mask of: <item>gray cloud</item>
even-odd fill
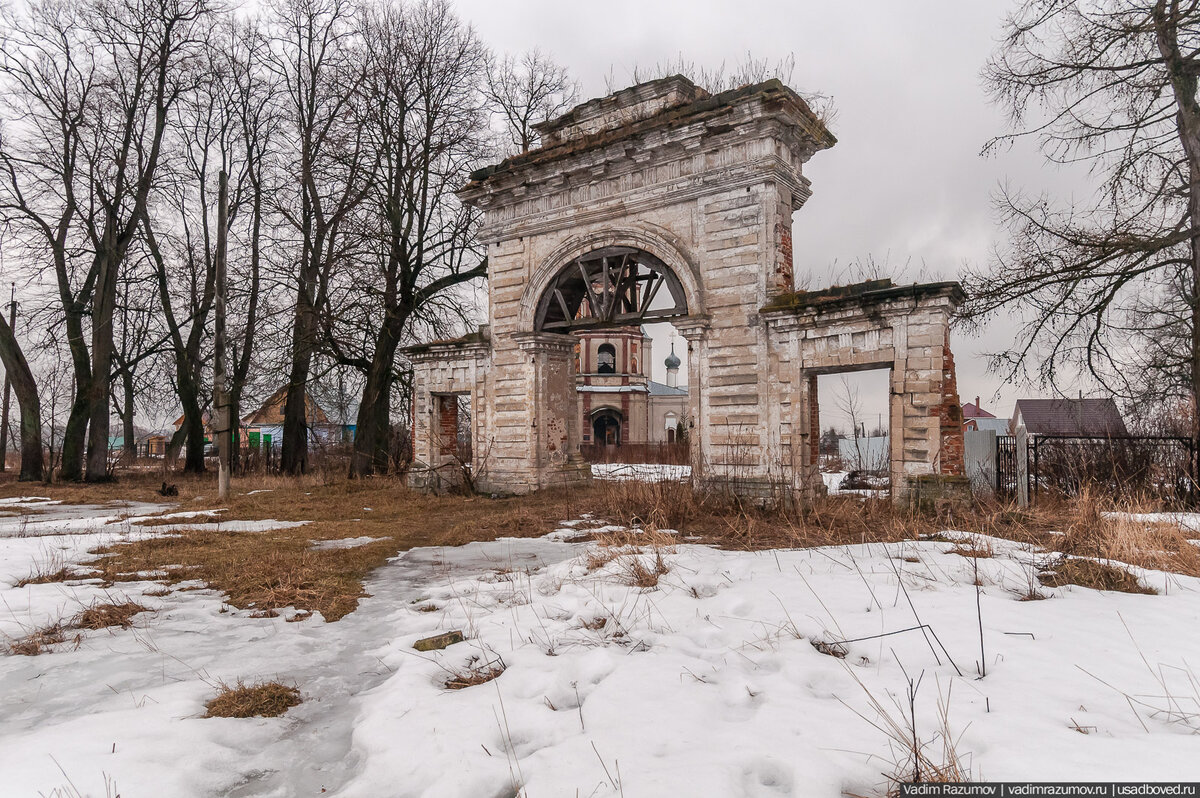
[[[611,73],[619,86],[630,82],[634,65],[650,66],[679,58],[709,67],[738,62],[748,50],[760,59],[796,56],[792,84],[798,90],[832,95],[838,112],[832,126],[840,144],[813,157],[807,169],[815,194],[794,219],[796,279],[814,289],[848,277],[851,263],[869,258],[885,263],[894,280],[955,279],[967,264],[985,264],[994,245],[1003,245],[1006,232],[997,226],[990,195],[1001,182],[1062,196],[1084,189],[1080,175],[1047,167],[1030,142],[986,159],[979,154],[987,139],[1007,129],[1003,111],[989,104],[978,74],[1001,34],[1001,23],[1013,1],[877,0],[849,3],[752,1],[733,2],[618,0],[597,4],[460,0],[457,8],[497,50],[518,51],[536,46],[551,53],[581,81],[586,98],[605,94],[605,77]],[[953,339],[963,400],[997,395],[996,411],[1006,415],[1016,397],[1027,393],[985,373],[984,353],[1006,348],[1012,342],[1013,323],[998,320],[976,338],[956,332]],[[863,395],[865,412],[872,418],[886,406],[886,396]],[[655,344],[656,354],[670,349],[664,340]]]

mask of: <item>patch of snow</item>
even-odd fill
[[[1200,532],[1200,513],[1170,513],[1166,512],[1158,513],[1139,513],[1105,512],[1103,516],[1117,520],[1125,520],[1133,522],[1167,524],[1176,526],[1185,531]]]
[[[650,464],[596,463],[591,466],[592,477],[596,479],[610,481],[625,481],[629,480],[649,482],[686,481],[691,478],[691,467],[683,465]]]
[[[838,493],[838,489],[842,480],[849,472],[844,471],[837,472],[821,472],[821,476],[825,487],[828,493],[833,494]]]
[[[256,489],[243,494],[248,496],[253,495],[264,493],[273,492],[273,489]]]
[[[375,537],[363,536],[361,537],[310,541],[311,545],[310,548],[314,550],[326,550],[347,549],[359,547],[370,544],[370,543],[388,539],[383,537]]]
[[[81,794],[104,795],[107,776],[123,795],[288,796],[326,791],[347,798],[387,795],[469,798],[484,795],[692,796],[881,794],[894,754],[872,706],[905,693],[909,676],[923,675],[916,701],[917,733],[936,756],[940,701],[947,701],[951,732],[976,777],[991,780],[1189,780],[1194,774],[1195,720],[1172,715],[1163,693],[1194,702],[1195,687],[1182,663],[1200,661],[1200,637],[1177,633],[1200,623],[1200,579],[1137,570],[1147,583],[1171,589],[1157,596],[1047,588],[1052,600],[1023,602],[1035,556],[1020,544],[987,537],[995,557],[975,560],[945,553],[946,543],[916,542],[754,552],[681,544],[663,554],[668,570],[652,590],[627,584],[633,556],[651,567],[652,556],[628,554],[590,569],[586,546],[536,538],[410,550],[371,575],[358,610],[334,624],[230,614],[216,590],[176,591],[160,603],[140,597],[155,584],[2,586],[5,574],[24,571],[40,547],[78,563],[98,543],[147,529],[114,524],[104,531],[0,540],[0,632],[14,637],[103,597],[137,600],[163,610],[136,617],[133,629],[85,634],[81,645],[36,657],[0,656],[0,759],[7,795],[49,794],[71,781]],[[280,719],[202,719],[216,682],[273,678],[299,687],[306,701]],[[452,692],[442,686],[452,671],[500,660],[508,667],[495,681]],[[468,640],[425,655],[411,649],[415,640],[455,628]],[[845,660],[819,653],[812,641],[845,642]],[[977,679],[982,621],[988,676]],[[880,636],[926,623],[941,645],[916,630]]]
[[[284,521],[272,519],[262,520],[240,520],[220,521],[212,523],[194,523],[162,525],[163,531],[189,531],[212,532],[245,533],[259,533],[308,525],[309,521]]]
[[[26,496],[20,497],[12,497],[0,499],[0,506],[28,506],[33,507],[47,505],[61,504],[61,500],[55,500],[48,497]]]

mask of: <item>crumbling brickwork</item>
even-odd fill
[[[954,356],[950,347],[949,328],[945,332],[943,351],[943,385],[942,401],[938,409],[941,433],[940,473],[952,475],[965,475],[963,416],[957,386]]]

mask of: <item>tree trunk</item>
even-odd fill
[[[134,381],[132,371],[128,367],[122,374],[123,391],[122,404],[123,446],[122,460],[127,465],[132,465],[136,460],[137,454],[134,424],[135,413],[134,402]]]
[[[43,453],[41,436],[40,406],[35,379],[8,322],[0,316],[0,358],[10,378],[20,409],[21,463],[19,481],[39,481],[43,479]]]
[[[87,392],[87,383],[80,384],[77,377],[75,394],[64,429],[61,456],[60,479],[68,481],[81,481],[83,477],[83,467],[89,411]]]
[[[199,401],[196,383],[189,379],[179,381],[179,395],[183,409],[184,420],[181,429],[186,435],[185,460],[184,473],[205,473],[204,453],[205,447],[203,414]]]
[[[60,478],[67,481],[79,481],[83,479],[85,446],[89,412],[88,392],[91,380],[91,366],[82,328],[82,313],[70,308],[66,316],[66,329],[75,381],[73,401],[64,429],[61,456]]]
[[[357,415],[350,471],[351,478],[374,474],[380,466],[379,453],[381,446],[385,454],[382,469],[386,470],[386,454],[387,422],[389,417],[392,370],[399,341],[394,329],[401,325],[393,323],[391,316],[381,327],[365,382]]]
[[[386,378],[386,385],[376,406],[375,421],[375,438],[374,459],[376,473],[388,473],[393,465],[391,445],[390,403],[394,384],[394,375],[389,372]]]
[[[1200,100],[1197,96],[1198,81],[1190,60],[1184,56],[1179,47],[1180,10],[1176,2],[1168,10],[1166,2],[1159,1],[1153,11],[1158,49],[1164,60],[1176,105],[1176,126],[1188,168],[1188,207],[1191,236],[1190,240],[1191,304],[1190,402],[1192,415],[1191,476],[1194,484],[1200,477]]]
[[[311,354],[304,352],[294,358],[290,374],[284,413],[283,435],[280,468],[283,473],[294,475],[306,473],[308,466],[308,432],[306,406],[306,390]]]
[[[187,437],[188,432],[186,423],[181,423],[180,427],[173,433],[168,443],[164,458],[164,466],[167,468],[173,468],[174,463],[178,460],[179,454],[182,449]]]
[[[109,393],[113,359],[113,318],[116,301],[117,275],[119,260],[108,255],[99,255],[105,259],[99,270],[99,277],[93,299],[91,380],[87,390],[89,420],[85,481],[90,482],[108,481],[111,477],[108,468],[110,421]]]
[[[306,398],[308,377],[311,363],[315,330],[315,312],[306,287],[315,285],[315,277],[302,279],[298,292],[295,323],[293,329],[292,350],[293,354],[284,413],[283,435],[280,468],[283,473],[297,475],[305,473],[308,468],[308,434]]]

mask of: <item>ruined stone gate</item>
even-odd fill
[[[962,430],[948,331],[951,315],[964,297],[957,283],[896,286],[885,280],[813,292],[794,291],[792,217],[812,193],[802,168],[812,155],[837,143],[799,95],[774,80],[713,96],[677,75],[596,98],[541,126],[542,147],[476,173],[458,196],[483,212],[482,240],[487,244],[489,287],[488,323],[465,338],[407,348],[414,369],[412,482],[426,487],[457,478],[458,397],[470,396],[471,474],[480,490],[519,493],[590,478],[590,470],[577,454],[584,430],[575,410],[575,331],[668,320],[687,340],[690,452],[695,483],[726,485],[741,493],[763,496],[819,490],[817,375],[890,366],[891,466],[894,496],[923,476],[962,473]]]

